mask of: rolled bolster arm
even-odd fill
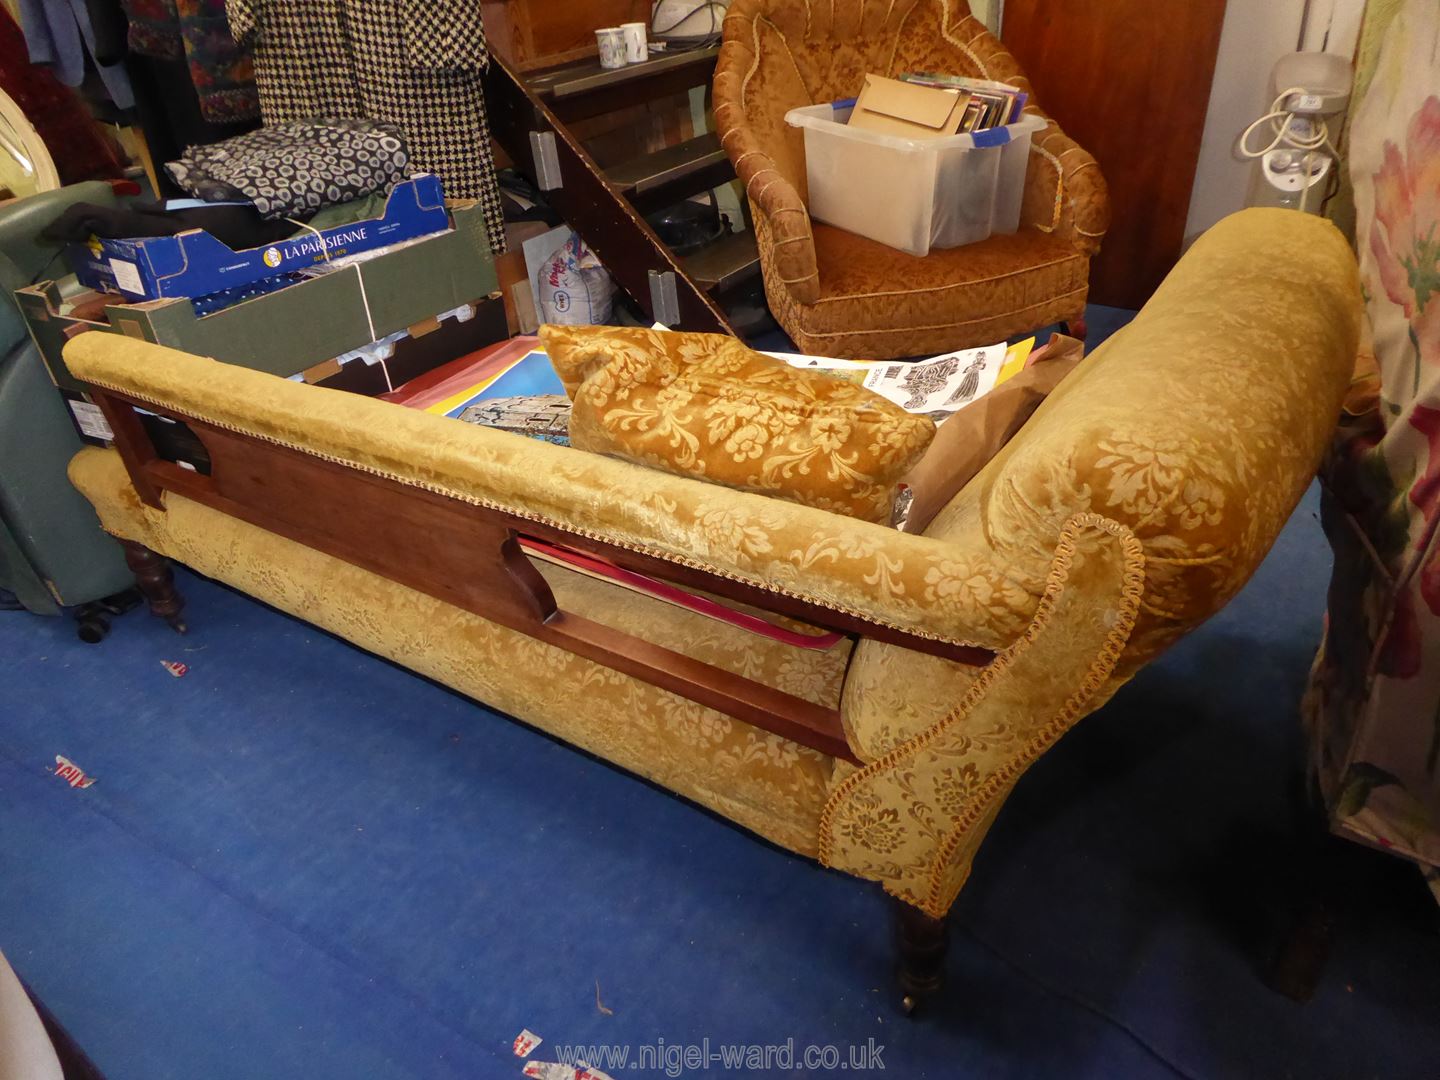
[[[950,713],[931,728],[860,768],[839,763],[820,825],[819,856],[823,864],[880,882],[887,891],[937,918],[945,914],[967,878],[973,857],[1005,798],[1023,772],[1077,720],[1101,704],[1118,683],[1112,676],[1138,615],[1144,585],[1145,557],[1139,540],[1123,525],[1090,512],[1072,516],[1060,533],[1042,599],[1027,630],[978,675]]]
[[[1089,256],[1097,253],[1110,222],[1110,204],[1107,185],[1096,160],[1052,122],[1032,139],[1031,161],[1023,200],[1022,223],[1056,234],[1070,241],[1076,249]]]

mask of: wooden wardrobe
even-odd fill
[[[1096,157],[1109,185],[1113,222],[1092,268],[1090,300],[1095,303],[1134,308],[1142,305],[1180,256],[1227,0],[1005,0],[1001,35],[1032,81],[1038,99],[1069,135]]]

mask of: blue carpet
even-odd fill
[[[1423,1077],[1440,1061],[1440,942],[1431,905],[1412,868],[1377,856],[1363,889],[1367,916],[1342,939],[1316,1000],[1302,1007],[1270,993],[1256,977],[1253,937],[1271,867],[1293,843],[1286,808],[1289,770],[1299,751],[1296,705],[1319,630],[1329,561],[1311,493],[1256,578],[1226,611],[1151,667],[1035,766],[1003,811],[956,911],[948,996],[922,1021],[899,1019],[891,986],[887,906],[876,887],[816,868],[578,752],[224,588],[181,571],[192,633],[183,639],[139,612],[121,619],[103,646],[80,645],[66,621],[0,614],[0,948],[112,1080],[519,1076],[509,1042],[525,1026],[547,1039],[534,1057],[552,1060],[554,1044],[688,1044],[884,1045],[885,1074],[904,1077]],[[99,779],[82,791],[48,772],[60,752]],[[188,662],[187,676],[172,679],[161,660]]]

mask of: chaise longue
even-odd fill
[[[114,449],[86,448],[72,460],[70,476],[123,547],[155,614],[179,622],[183,610],[164,559],[173,559],[660,784],[801,856],[882,885],[899,909],[900,980],[907,1007],[941,985],[945,919],[1004,800],[1028,767],[1082,717],[1102,706],[1138,669],[1223,606],[1252,574],[1313,477],[1353,368],[1361,303],[1353,253],[1329,223],[1287,210],[1247,210],[1199,239],[1136,319],[1078,366],[1000,452],[919,535],[241,368],[108,333],[82,333],[65,347],[68,367],[91,386],[114,431]],[[753,633],[526,553],[545,543],[767,614],[799,632],[832,631],[828,648]],[[189,426],[209,453],[196,469],[164,458],[134,411],[150,410]]]

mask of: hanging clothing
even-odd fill
[[[398,126],[367,120],[344,119],[303,121],[267,126],[223,142],[188,148],[179,160],[166,164],[168,173],[184,190],[211,203],[239,199],[251,201],[264,219],[313,214],[320,209],[377,193],[386,193],[408,174],[409,156]]]
[[[90,21],[93,39],[93,56],[98,64],[107,65],[124,63],[128,52],[127,39],[128,21],[118,0],[83,0]]]
[[[118,148],[73,91],[61,85],[50,68],[30,63],[27,58],[27,46],[19,26],[10,15],[8,8],[0,8],[0,87],[24,112],[43,140],[54,162],[62,184],[76,183],[84,180],[118,178],[124,175],[125,162]]]
[[[98,60],[95,36],[86,0],[19,0],[21,22],[31,63],[51,66],[59,83],[71,87],[79,87],[84,80],[88,59],[98,73],[107,94],[119,109],[131,109],[134,105],[134,98],[124,66],[118,62],[102,64]]]
[[[404,132],[414,170],[434,172],[441,178],[448,196],[478,199],[484,210],[492,253],[505,251],[502,205],[492,157],[482,80],[488,58],[478,0],[254,0],[228,0],[227,11],[236,40],[252,44],[262,112],[267,124],[317,117],[366,117],[395,124]]]
[[[259,126],[259,117],[227,123],[215,123],[205,119],[189,66],[184,59],[161,59],[132,52],[126,61],[136,96],[138,117],[152,161],[159,163],[177,159],[187,147],[216,142],[242,134]],[[160,187],[156,194],[178,195],[181,191],[162,169],[157,177]]]
[[[203,120],[213,124],[229,124],[257,119],[261,115],[250,50],[237,44],[231,34],[225,10],[225,0],[124,0],[123,5],[129,20],[128,43],[131,52],[158,60],[185,60],[197,95]]]

